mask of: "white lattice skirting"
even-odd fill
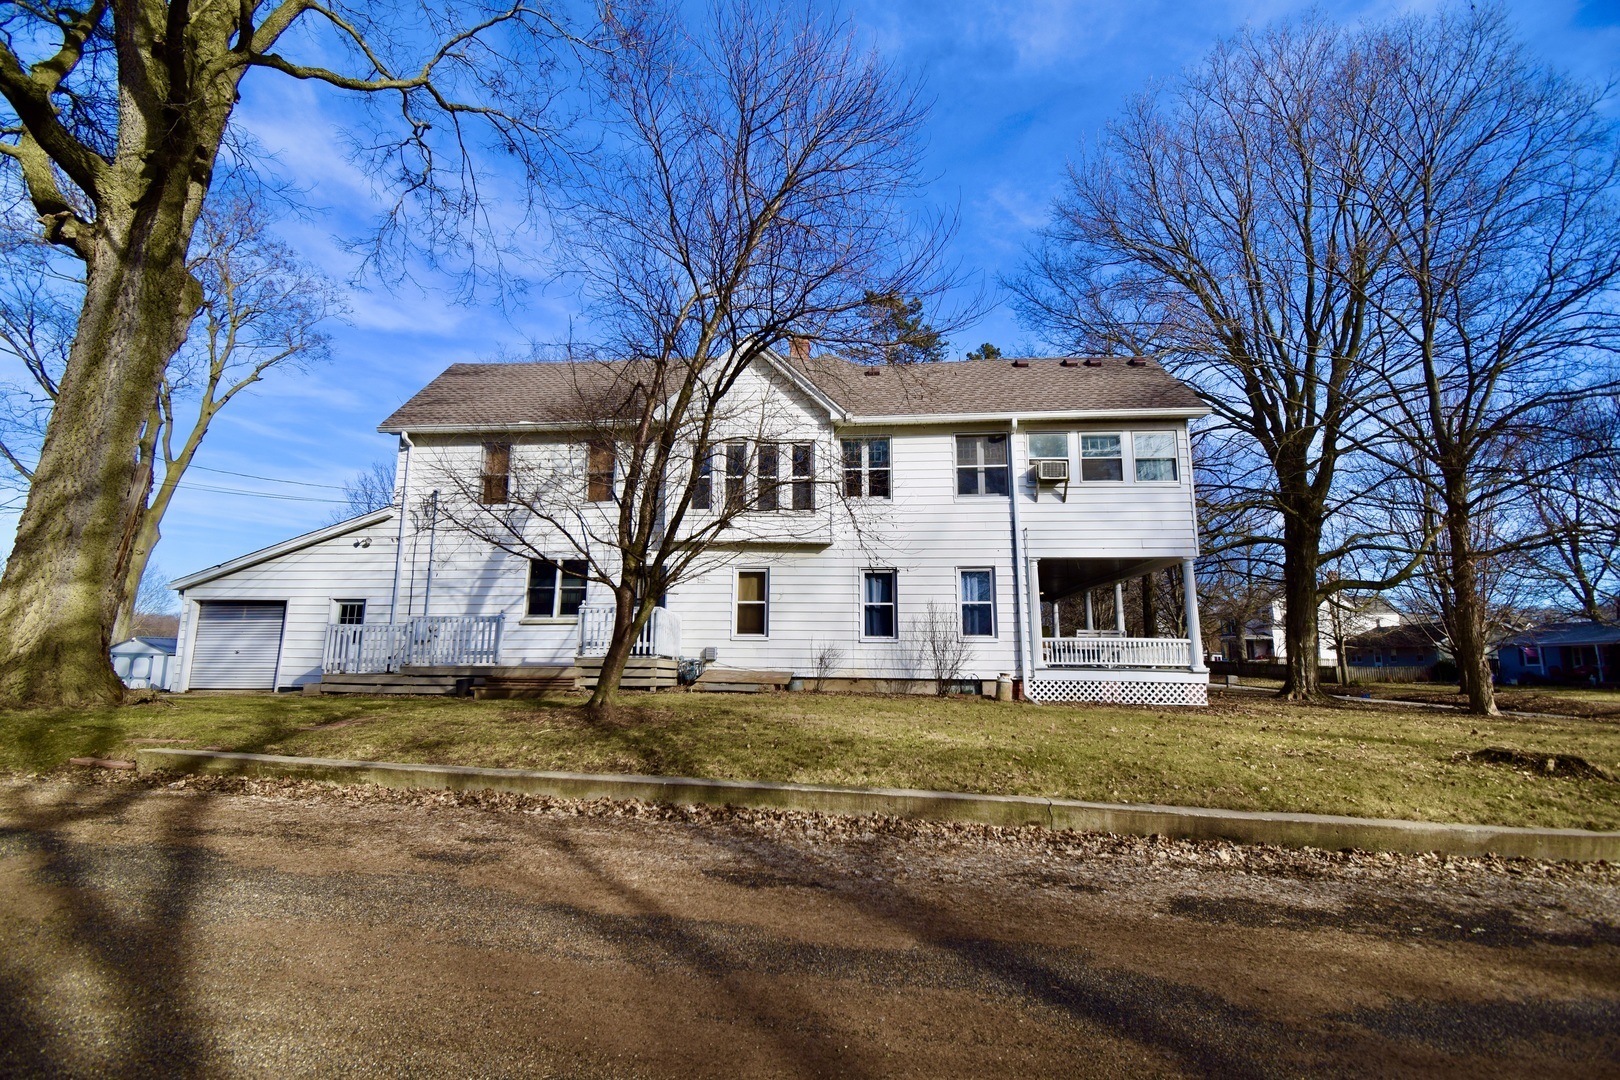
[[[1041,703],[1059,703],[1070,702],[1142,705],[1203,706],[1208,704],[1207,677],[1199,681],[1180,681],[1070,678],[1058,679],[1036,677],[1029,681],[1026,692],[1031,700]]]

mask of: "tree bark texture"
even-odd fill
[[[1321,520],[1318,515],[1288,515],[1284,525],[1284,560],[1283,579],[1286,673],[1281,695],[1294,701],[1320,697],[1319,623],[1317,607]]]
[[[1460,689],[1467,695],[1469,712],[1478,715],[1499,715],[1494,696],[1494,685],[1487,658],[1485,607],[1472,535],[1468,485],[1464,474],[1459,470],[1445,482],[1448,575],[1451,583],[1453,652],[1459,673]]]
[[[123,689],[108,661],[110,638],[151,480],[150,464],[138,462],[134,453],[167,363],[181,345],[201,295],[185,265],[185,250],[195,215],[183,181],[152,192],[158,197],[133,207],[124,221],[99,220],[79,325],[10,558],[0,581],[0,700],[83,706],[120,701]]]

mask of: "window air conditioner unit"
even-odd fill
[[[1038,481],[1045,482],[1066,482],[1069,478],[1069,463],[1067,459],[1041,459],[1036,462],[1036,472]]]

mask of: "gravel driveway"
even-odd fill
[[[289,782],[195,778],[168,785],[91,775],[8,781],[0,792],[0,1073],[62,1075],[914,1076],[1620,1074],[1620,868],[1327,853],[767,812],[383,791]]]

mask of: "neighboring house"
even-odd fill
[[[134,689],[150,688],[171,690],[174,670],[173,660],[177,650],[177,639],[173,637],[155,637],[141,636],[132,638],[113,646],[110,651],[113,669],[125,686]]]
[[[850,685],[883,689],[930,676],[913,635],[933,604],[966,639],[963,681],[1014,675],[1034,701],[1097,700],[1173,704],[1205,703],[1207,684],[1195,600],[1187,605],[1191,639],[1130,639],[1117,628],[1042,636],[1041,607],[1179,564],[1190,579],[1198,545],[1187,423],[1208,411],[1193,392],[1148,360],[991,360],[870,368],[837,359],[767,357],[753,364],[731,395],[749,407],[731,418],[711,465],[716,490],[756,508],[766,467],[783,492],[775,509],[745,513],[700,573],[670,590],[637,647],[637,655],[699,659],[719,668],[830,675]],[[605,652],[612,600],[559,538],[530,534],[549,559],[522,559],[447,526],[434,516],[386,509],[307,534],[175,581],[183,601],[178,688],[289,688],[320,681],[323,674],[422,665],[565,666]],[[558,457],[578,462],[578,511],[583,516],[610,510],[617,478],[612,461],[598,462],[581,413],[579,386],[607,364],[454,364],[386,420],[379,430],[401,436],[396,488],[405,506],[418,507],[458,469],[484,473],[483,502],[506,500],[513,463]],[[763,413],[777,426],[769,441],[758,436]],[[834,651],[842,657],[835,671],[818,670]],[[805,486],[789,499],[789,475]]]
[[[1325,666],[1337,665],[1338,657],[1336,642],[1340,633],[1347,639],[1374,629],[1401,625],[1403,615],[1380,597],[1358,598],[1336,608],[1334,599],[1322,601],[1318,614],[1319,663]],[[1277,598],[1265,606],[1260,615],[1239,628],[1234,622],[1222,627],[1221,642],[1223,656],[1232,660],[1261,662],[1285,660],[1287,655],[1285,626],[1286,602]]]
[[[1604,624],[1578,620],[1549,624],[1504,638],[1497,645],[1498,681],[1507,686],[1545,682],[1581,684],[1620,683],[1620,624]]]
[[[1446,640],[1444,629],[1437,623],[1425,622],[1382,627],[1354,635],[1346,640],[1347,662],[1352,669],[1432,669],[1438,662],[1451,660],[1451,654],[1444,644]]]

